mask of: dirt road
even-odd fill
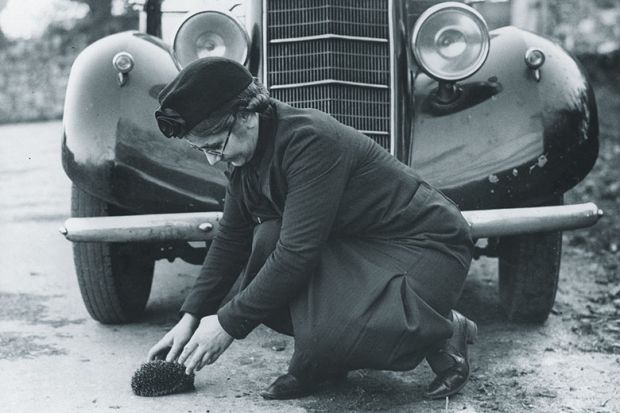
[[[343,411],[424,412],[530,412],[620,412],[620,349],[618,315],[620,292],[613,245],[603,258],[589,243],[596,232],[580,232],[565,241],[559,293],[553,315],[543,326],[527,326],[508,323],[499,310],[495,261],[486,259],[474,263],[459,309],[479,323],[481,340],[472,348],[473,377],[462,393],[446,401],[425,401],[421,394],[433,375],[425,364],[413,372],[399,373],[368,371],[350,372],[348,382],[301,400],[278,402],[263,401],[257,393],[285,369],[292,350],[292,340],[260,328],[247,339],[233,344],[217,363],[197,374],[196,392],[153,399],[135,397],[128,382],[149,348],[175,321],[176,312],[199,267],[178,263],[159,262],[145,320],[129,326],[103,326],[90,319],[82,304],[72,264],[71,246],[56,231],[68,214],[70,185],[60,166],[60,122],[47,123],[0,126],[0,336],[0,412],[228,412],[339,412]],[[593,195],[577,191],[572,200]]]

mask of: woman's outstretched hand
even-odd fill
[[[192,336],[199,323],[199,319],[189,313],[185,313],[179,322],[158,342],[149,350],[147,358],[148,361],[154,360],[155,356],[166,349],[170,348],[166,356],[165,360],[169,362],[173,362],[177,359],[183,348]]]
[[[198,327],[195,331],[191,338],[184,347],[178,362],[186,366],[186,374],[190,374],[199,370],[206,365],[215,362],[219,357],[230,345],[234,339],[222,327],[216,315],[210,315],[201,319]]]

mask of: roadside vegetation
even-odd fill
[[[82,19],[75,21],[64,21],[52,22],[46,29],[41,36],[29,39],[9,39],[0,31],[0,113],[0,124],[60,119],[62,115],[65,92],[71,66],[78,54],[88,45],[100,38],[113,33],[138,28],[138,13],[132,10],[125,1],[118,14],[112,14],[112,0],[71,0],[87,4],[90,12]]]
[[[599,111],[600,139],[599,157],[593,169],[586,178],[567,194],[566,201],[571,203],[594,201],[606,214],[595,227],[568,233],[564,238],[565,244],[565,254],[575,255],[580,263],[580,270],[576,272],[583,280],[590,279],[596,284],[595,293],[581,303],[564,302],[565,307],[571,306],[571,313],[574,320],[573,330],[586,339],[588,350],[620,354],[620,179],[620,71],[620,52],[606,56],[593,56],[583,60],[593,81]]]

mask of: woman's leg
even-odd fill
[[[269,398],[286,398],[299,397],[312,391],[316,384],[339,375],[344,371],[361,368],[384,370],[412,370],[423,360],[430,346],[451,336],[453,329],[449,314],[459,295],[467,270],[460,261],[451,256],[432,249],[399,248],[389,243],[365,240],[330,240],[322,252],[317,273],[310,279],[307,290],[291,303],[291,311],[295,332],[295,351],[289,365],[289,374],[279,377],[263,396]]]
[[[289,365],[289,373],[277,379],[263,396],[267,398],[294,398],[312,392],[319,383],[338,377],[348,370],[363,368],[383,370],[412,370],[425,358],[428,347],[437,341],[447,339],[452,332],[452,325],[448,317],[450,307],[454,304],[466,272],[461,263],[449,256],[433,250],[404,251],[400,254],[393,245],[361,240],[330,240],[323,252],[317,272],[311,279],[307,288],[290,306],[295,330],[295,351]]]
[[[360,240],[331,240],[323,252],[317,274],[311,278],[307,290],[290,305],[295,331],[296,357],[299,352],[299,363],[295,357],[291,366],[317,364],[328,367],[339,364],[348,369],[367,368],[386,370],[409,370],[415,368],[424,357],[429,346],[452,335],[452,325],[448,315],[455,304],[467,271],[459,261],[438,251],[422,249],[416,251],[400,249],[385,243]]]
[[[247,264],[242,275],[239,291],[247,287],[261,269],[270,255],[274,250],[280,235],[281,224],[281,220],[270,220],[257,225],[254,230],[252,247],[252,251]],[[270,316],[268,320],[264,320],[263,324],[280,333],[292,336],[293,330],[289,308],[285,307]]]

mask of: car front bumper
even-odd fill
[[[188,241],[203,241],[212,239],[222,215],[221,212],[201,212],[197,213],[186,213],[74,218],[67,219],[60,231],[68,240],[78,242],[145,242],[181,240]],[[595,203],[572,204],[574,205],[465,211],[461,212],[470,226],[473,239],[517,235],[532,233],[572,230],[592,226],[597,222],[604,213]]]

